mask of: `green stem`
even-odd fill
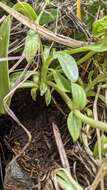
[[[23,83],[20,87],[21,89],[30,88],[38,88],[38,85],[34,82],[28,81],[30,82],[27,82]]]
[[[91,50],[90,49],[87,45],[86,47],[82,47],[73,49],[73,48],[65,51],[68,53],[69,54],[74,54],[86,52]]]
[[[70,110],[74,109],[73,108],[71,99],[59,88],[56,84],[50,81],[47,81],[47,84],[55,89],[60,95],[67,105]]]
[[[90,83],[89,84],[86,89],[85,91],[87,92],[92,89],[95,85],[102,82],[106,82],[107,80],[107,73],[99,75]]]
[[[97,121],[89,117],[88,117],[80,112],[79,110],[75,110],[74,112],[76,116],[80,119],[82,120],[80,121],[84,121],[82,122],[89,124],[91,127],[100,129],[106,131],[107,131],[107,123],[101,122],[102,121]]]
[[[50,55],[45,61],[45,63],[44,61],[41,67],[40,78],[40,86],[41,96],[43,96],[46,91],[46,85],[45,84],[47,80],[47,75],[49,66],[51,63],[53,59]]]
[[[93,51],[89,51],[91,52],[88,52],[85,56],[80,59],[79,58],[79,62],[78,60],[77,63],[78,65],[82,64],[82,63],[87,61],[88,60],[94,55],[97,53]]]
[[[74,113],[76,116],[78,118],[83,122],[88,124],[94,128],[98,128],[102,130],[107,131],[107,123],[101,122],[102,121],[97,121],[89,117],[88,117],[80,112],[79,110],[74,110]],[[71,112],[73,109],[73,104],[70,98],[59,88],[58,88],[56,84],[50,81],[48,81],[47,84],[55,89],[61,96],[67,105]]]

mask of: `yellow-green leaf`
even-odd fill
[[[47,106],[50,104],[51,100],[51,92],[49,87],[48,87],[46,92],[45,95],[45,101]]]
[[[57,55],[57,59],[58,59],[63,71],[68,79],[72,82],[74,82],[78,80],[79,74],[77,65],[75,59],[71,56],[65,52],[58,52]]]
[[[71,90],[70,85],[70,81],[62,75],[61,76],[60,72],[53,70],[52,70],[54,78],[55,81],[57,85],[62,91],[66,92],[70,92]]]
[[[41,17],[40,18],[40,25],[48,24],[55,21],[57,19],[59,19],[57,18],[61,15],[59,10],[52,8],[44,10],[44,12],[43,12]],[[41,13],[40,12],[40,14],[41,14]]]
[[[33,60],[36,55],[36,54],[40,49],[40,45],[41,43],[39,34],[31,30],[27,33],[27,34],[25,42],[24,55],[28,63],[32,63]]]
[[[37,88],[32,88],[31,91],[31,95],[33,100],[36,101],[37,93]]]
[[[77,109],[81,110],[85,107],[87,103],[86,94],[83,88],[79,85],[75,83],[72,83],[71,86],[72,91],[73,105],[75,109]]]
[[[31,6],[31,5],[25,2],[19,2],[15,4],[14,9],[26,16],[33,20],[36,20],[37,16],[35,11],[34,10]]]
[[[107,34],[107,16],[104,16],[104,17],[98,20],[93,23],[93,34],[95,37],[99,37],[105,34],[106,32]]]
[[[77,141],[80,135],[81,128],[82,124],[81,120],[77,118],[73,112],[70,112],[69,116],[68,114],[67,123],[68,129],[70,133],[71,137],[72,137],[74,142]]]

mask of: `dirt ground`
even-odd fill
[[[11,104],[12,109],[16,115],[24,125],[28,129],[32,136],[32,141],[30,145],[25,152],[19,159],[18,161],[23,169],[32,179],[35,185],[40,184],[42,190],[46,178],[49,172],[54,168],[61,167],[61,163],[60,158],[56,144],[54,135],[52,127],[52,122],[54,122],[58,127],[60,131],[62,139],[70,165],[71,172],[74,178],[78,179],[79,183],[85,187],[89,186],[92,182],[95,177],[96,169],[95,165],[91,159],[86,153],[83,148],[78,142],[74,145],[70,136],[69,135],[66,124],[66,116],[67,110],[65,106],[57,95],[53,96],[55,97],[56,104],[52,103],[51,106],[47,107],[46,106],[43,98],[39,97],[36,102],[32,101],[30,94],[30,90],[26,91],[18,91],[12,100],[12,106]],[[18,126],[15,123],[12,128],[11,133],[7,139],[11,152],[18,154],[27,141],[27,136],[23,130],[23,129]],[[62,107],[59,105],[61,102]]]

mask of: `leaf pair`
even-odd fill
[[[56,57],[58,60],[62,69],[62,70],[66,76],[69,80],[68,80],[62,75],[56,71],[53,71],[54,78],[56,83],[58,84],[59,88],[66,92],[72,92],[73,104],[73,109],[77,109],[82,110],[86,105],[87,101],[85,92],[83,88],[79,85],[75,83],[78,80],[79,74],[78,68],[76,62],[74,58],[65,52],[58,52],[56,55]]]
[[[75,83],[72,83],[67,79],[59,72],[55,70],[52,70],[52,71],[54,78],[55,81],[59,89],[60,88],[63,92],[72,93],[73,109],[77,109],[81,110],[84,109],[85,105],[86,107],[87,101],[86,94],[83,88],[79,85]]]
[[[77,141],[80,135],[82,124],[81,120],[76,117],[74,112],[75,110],[76,109],[80,109],[80,110],[84,108],[86,105],[87,101],[85,92],[83,88],[77,84],[76,83],[72,83],[71,87],[72,91],[72,95],[73,101],[72,99],[73,104],[71,105],[73,105],[73,109],[74,111],[71,111],[69,115],[68,114],[67,124],[70,134],[73,139],[74,142]],[[58,74],[57,72],[53,71],[55,80],[57,85],[58,85],[58,86],[62,91],[66,91],[67,90],[66,86],[67,88],[68,82],[67,85],[63,84],[63,82],[64,80],[61,81],[61,78],[57,78],[60,76],[56,75],[56,73]]]
[[[83,88],[79,85],[75,83],[78,80],[79,74],[77,65],[73,57],[69,55],[65,52],[59,52],[55,55],[59,62],[62,69],[62,70],[67,78],[66,78],[59,72],[55,70],[52,70],[54,78],[55,81],[58,87],[64,92],[72,93],[72,100],[73,110],[77,109],[81,110],[85,107],[87,103],[86,94]],[[74,111],[70,111],[72,112],[68,115],[67,124],[69,131],[73,139],[73,141],[75,141],[79,138],[82,125],[82,124],[81,120],[76,117]]]
[[[73,106],[74,111],[73,111],[68,115],[67,124],[69,131],[72,137],[74,142],[77,140],[78,140],[78,139],[80,135],[82,124],[81,120],[80,119],[76,117],[75,113],[75,109],[79,109],[80,110],[84,109],[87,103],[86,94],[83,88],[79,85],[75,83],[72,83],[72,88],[71,86],[72,90]]]

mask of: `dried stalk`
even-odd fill
[[[51,41],[58,42],[56,43],[62,44],[66,46],[74,48],[79,47],[86,45],[88,45],[88,42],[79,41],[62,35],[55,34],[51,31],[42,26],[41,26],[27,17],[21,14],[12,8],[10,8],[10,7],[6,5],[1,2],[0,3],[0,7],[10,14],[12,16],[17,20],[21,22],[22,24],[35,31],[36,32],[37,32],[43,37]]]

